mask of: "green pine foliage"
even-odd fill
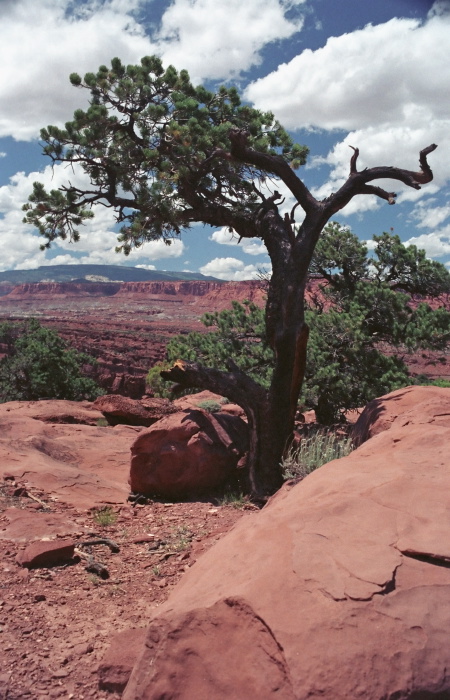
[[[5,356],[0,362],[0,402],[19,400],[35,400],[44,399],[93,400],[103,392],[93,380],[83,375],[83,366],[95,364],[95,359],[68,346],[57,333],[40,325],[37,320],[32,319],[20,324],[6,323],[0,324],[0,343],[6,352]]]
[[[312,302],[307,313],[307,321],[311,329],[303,398],[306,405],[315,409],[320,422],[328,424],[338,419],[343,412],[361,406],[376,397],[414,382],[403,359],[406,354],[422,349],[446,350],[450,339],[450,314],[443,306],[434,310],[420,299],[422,295],[435,296],[450,292],[450,276],[443,264],[427,259],[424,252],[413,246],[404,246],[398,236],[388,233],[374,237],[375,247],[370,258],[366,246],[347,228],[333,222],[325,228],[317,245],[311,268],[313,272],[322,276],[327,281],[322,290],[322,298]]]
[[[375,245],[373,256],[369,257],[367,247],[347,228],[333,222],[323,230],[310,270],[326,279],[319,296],[309,304],[306,316],[310,331],[305,381],[301,398],[304,407],[315,410],[319,421],[326,425],[339,420],[344,412],[364,405],[374,398],[414,382],[403,359],[405,355],[423,348],[446,350],[450,339],[450,313],[443,307],[434,309],[419,299],[421,294],[436,296],[450,291],[450,275],[442,264],[427,259],[424,253],[413,246],[405,247],[398,237],[387,233],[374,237]],[[205,315],[202,320],[209,329],[209,333],[192,333],[174,338],[167,346],[167,367],[179,358],[222,369],[226,367],[226,360],[231,357],[237,365],[268,390],[273,366],[273,352],[266,342],[264,331],[264,311],[251,302],[239,303],[234,301],[230,310]],[[154,376],[160,372],[156,366],[149,372]]]
[[[168,342],[167,351],[167,359],[170,364],[181,358],[187,361],[194,361],[212,367],[225,370],[227,359],[232,358],[239,368],[244,371],[268,390],[272,374],[273,358],[273,352],[266,342],[265,335],[264,312],[252,302],[246,301],[242,304],[233,300],[231,309],[220,312],[208,313],[202,317],[202,321],[206,327],[212,329],[207,333],[194,332],[183,336],[178,336]]]
[[[79,241],[79,227],[93,216],[93,210],[100,202],[115,208],[117,223],[122,224],[118,249],[126,254],[146,241],[162,239],[168,244],[196,220],[216,226],[218,219],[237,230],[249,226],[261,203],[253,184],[267,174],[260,169],[229,158],[231,129],[248,133],[249,145],[260,153],[274,155],[297,168],[305,162],[308,149],[295,143],[270,112],[262,112],[242,103],[235,87],[221,87],[214,93],[201,86],[193,86],[186,70],[177,71],[172,65],[165,69],[157,56],[142,58],[139,65],[123,65],[117,57],[113,59],[110,66],[100,66],[98,73],[88,73],[82,78],[74,72],[70,77],[73,87],[91,92],[89,109],[75,111],[73,120],[66,123],[64,128],[49,126],[41,130],[44,152],[54,162],[78,163],[90,181],[90,185],[85,192],[70,185],[49,192],[37,181],[28,202],[24,207],[26,222],[35,226],[46,241],[42,247],[47,248],[58,238]]]

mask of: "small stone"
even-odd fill
[[[35,603],[36,602],[41,602],[46,600],[46,596],[43,594],[36,594],[33,599]]]
[[[144,543],[149,542],[153,542],[156,536],[157,535],[151,534],[146,534],[134,538],[130,541],[134,544]]]
[[[53,672],[52,673],[52,677],[55,678],[66,678],[69,674],[67,670],[63,669],[59,669]]]

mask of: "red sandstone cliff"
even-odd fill
[[[9,293],[2,297],[6,300],[10,300],[16,296],[22,299],[36,296],[43,297],[55,297],[102,296],[111,296],[116,294],[120,288],[120,283],[78,283],[74,282],[62,283],[27,283],[15,286]]]
[[[16,299],[51,298],[56,297],[61,298],[102,296],[109,297],[114,297],[124,302],[125,298],[136,299],[158,300],[156,299],[194,302],[202,298],[203,305],[213,308],[229,306],[232,300],[244,301],[248,299],[258,304],[264,302],[264,292],[259,281],[229,282],[200,281],[153,282],[95,283],[29,283],[18,285],[0,298],[6,302],[10,302]]]

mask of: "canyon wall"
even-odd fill
[[[97,361],[96,378],[108,393],[117,393],[138,398],[145,392],[145,378],[149,368],[164,358],[166,343],[175,335],[192,331],[207,332],[201,321],[203,314],[230,308],[232,302],[249,300],[262,307],[265,302],[264,285],[259,281],[229,282],[194,280],[187,281],[110,282],[26,283],[8,289],[6,285],[0,285],[0,322],[4,320],[17,321],[33,317],[56,331],[69,343],[80,350],[94,356]],[[447,377],[450,370],[447,353],[427,351],[408,356],[407,361],[412,374],[426,374],[431,377]],[[320,293],[321,279],[311,279],[305,296],[310,299]],[[449,299],[432,300],[433,307],[443,305],[450,309]],[[424,299],[413,299],[413,305]]]

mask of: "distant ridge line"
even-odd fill
[[[19,270],[12,270],[0,272],[0,284],[17,285],[21,284],[45,282],[56,283],[81,283],[94,282],[99,283],[122,282],[173,281],[204,281],[223,282],[223,280],[210,276],[206,276],[199,273],[152,270],[118,265],[109,265],[82,264],[78,265],[57,265],[41,266],[35,269]]]

